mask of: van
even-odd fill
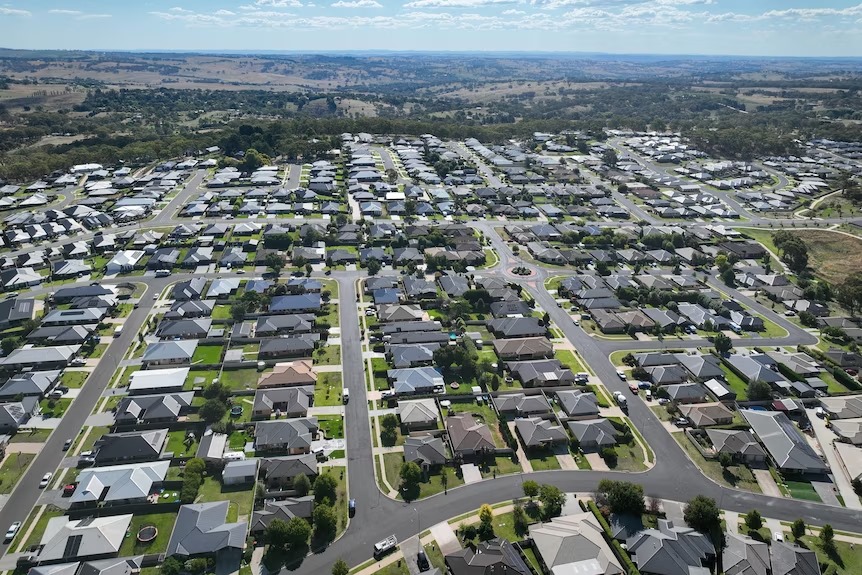
[[[113,333],[113,337],[118,337],[122,334],[123,328],[123,326],[121,325],[115,328]]]
[[[155,271],[155,277],[161,278],[162,277],[167,277],[171,275],[171,270],[160,269]]]
[[[346,404],[349,402],[349,389],[345,388],[344,388],[342,392],[343,403]]]

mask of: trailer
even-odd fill
[[[384,540],[377,542],[374,546],[374,558],[377,559],[393,551],[399,545],[395,535],[391,535]]]

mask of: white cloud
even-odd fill
[[[254,4],[255,7],[282,8],[288,8],[301,7],[302,3],[298,0],[256,0]]]
[[[78,10],[56,9],[52,9],[47,12],[52,14],[69,15],[79,15],[83,13]]]
[[[383,6],[378,2],[374,0],[341,0],[330,5],[331,7],[338,8],[382,8]]]
[[[236,14],[233,12],[228,10],[222,9],[218,9],[214,14],[214,15],[219,16],[233,16]]]
[[[478,8],[488,6],[514,4],[519,3],[519,0],[414,0],[403,5],[406,8]]]
[[[0,7],[0,15],[14,16],[18,16],[27,17],[32,16],[32,13],[26,10],[2,7]]]
[[[522,15],[527,13],[525,12],[520,10],[514,9],[507,9],[502,12],[503,15]]]

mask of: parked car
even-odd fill
[[[825,418],[826,414],[825,410],[821,407],[817,407],[815,410],[815,415],[820,418]]]
[[[45,474],[40,482],[39,487],[41,489],[43,489],[47,487],[50,481],[52,476],[52,472],[49,472]]]
[[[12,523],[8,529],[5,536],[5,541],[9,541],[13,539],[19,530],[21,525],[21,521],[17,521]]]
[[[419,550],[417,557],[417,566],[421,572],[428,571],[430,568],[430,564],[424,550]]]
[[[355,515],[356,511],[356,504],[355,499],[351,498],[350,500],[349,498],[348,506],[349,516],[352,517]]]
[[[618,377],[623,381],[626,381],[627,378],[625,373],[621,370],[617,370],[616,372]]]
[[[665,405],[671,402],[670,401],[668,398],[660,398],[657,400],[659,405]]]
[[[69,484],[65,485],[62,492],[62,496],[65,497],[70,497],[74,492],[77,486],[77,485],[73,483],[74,484]]]
[[[645,392],[645,400],[648,401],[652,401],[653,398],[651,389],[650,391],[648,388]]]
[[[68,451],[70,448],[72,444],[73,440],[72,438],[69,438],[65,440],[63,447],[63,451]]]
[[[673,424],[678,427],[686,427],[690,426],[690,422],[688,418],[682,417],[681,417],[673,419]]]

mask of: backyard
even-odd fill
[[[221,363],[222,354],[223,350],[223,346],[219,345],[198,345],[194,352],[191,361],[193,365],[217,365]]]
[[[231,486],[223,486],[218,479],[211,477],[206,477],[198,493],[197,502],[230,501],[227,517],[227,522],[247,521],[253,508],[254,490],[254,484]]]
[[[120,549],[120,556],[129,556],[145,554],[161,553],[166,550],[177,514],[172,512],[153,514],[137,515],[133,517]],[[146,526],[155,526],[158,532],[155,539],[148,543],[139,543],[136,537],[141,528]]]

